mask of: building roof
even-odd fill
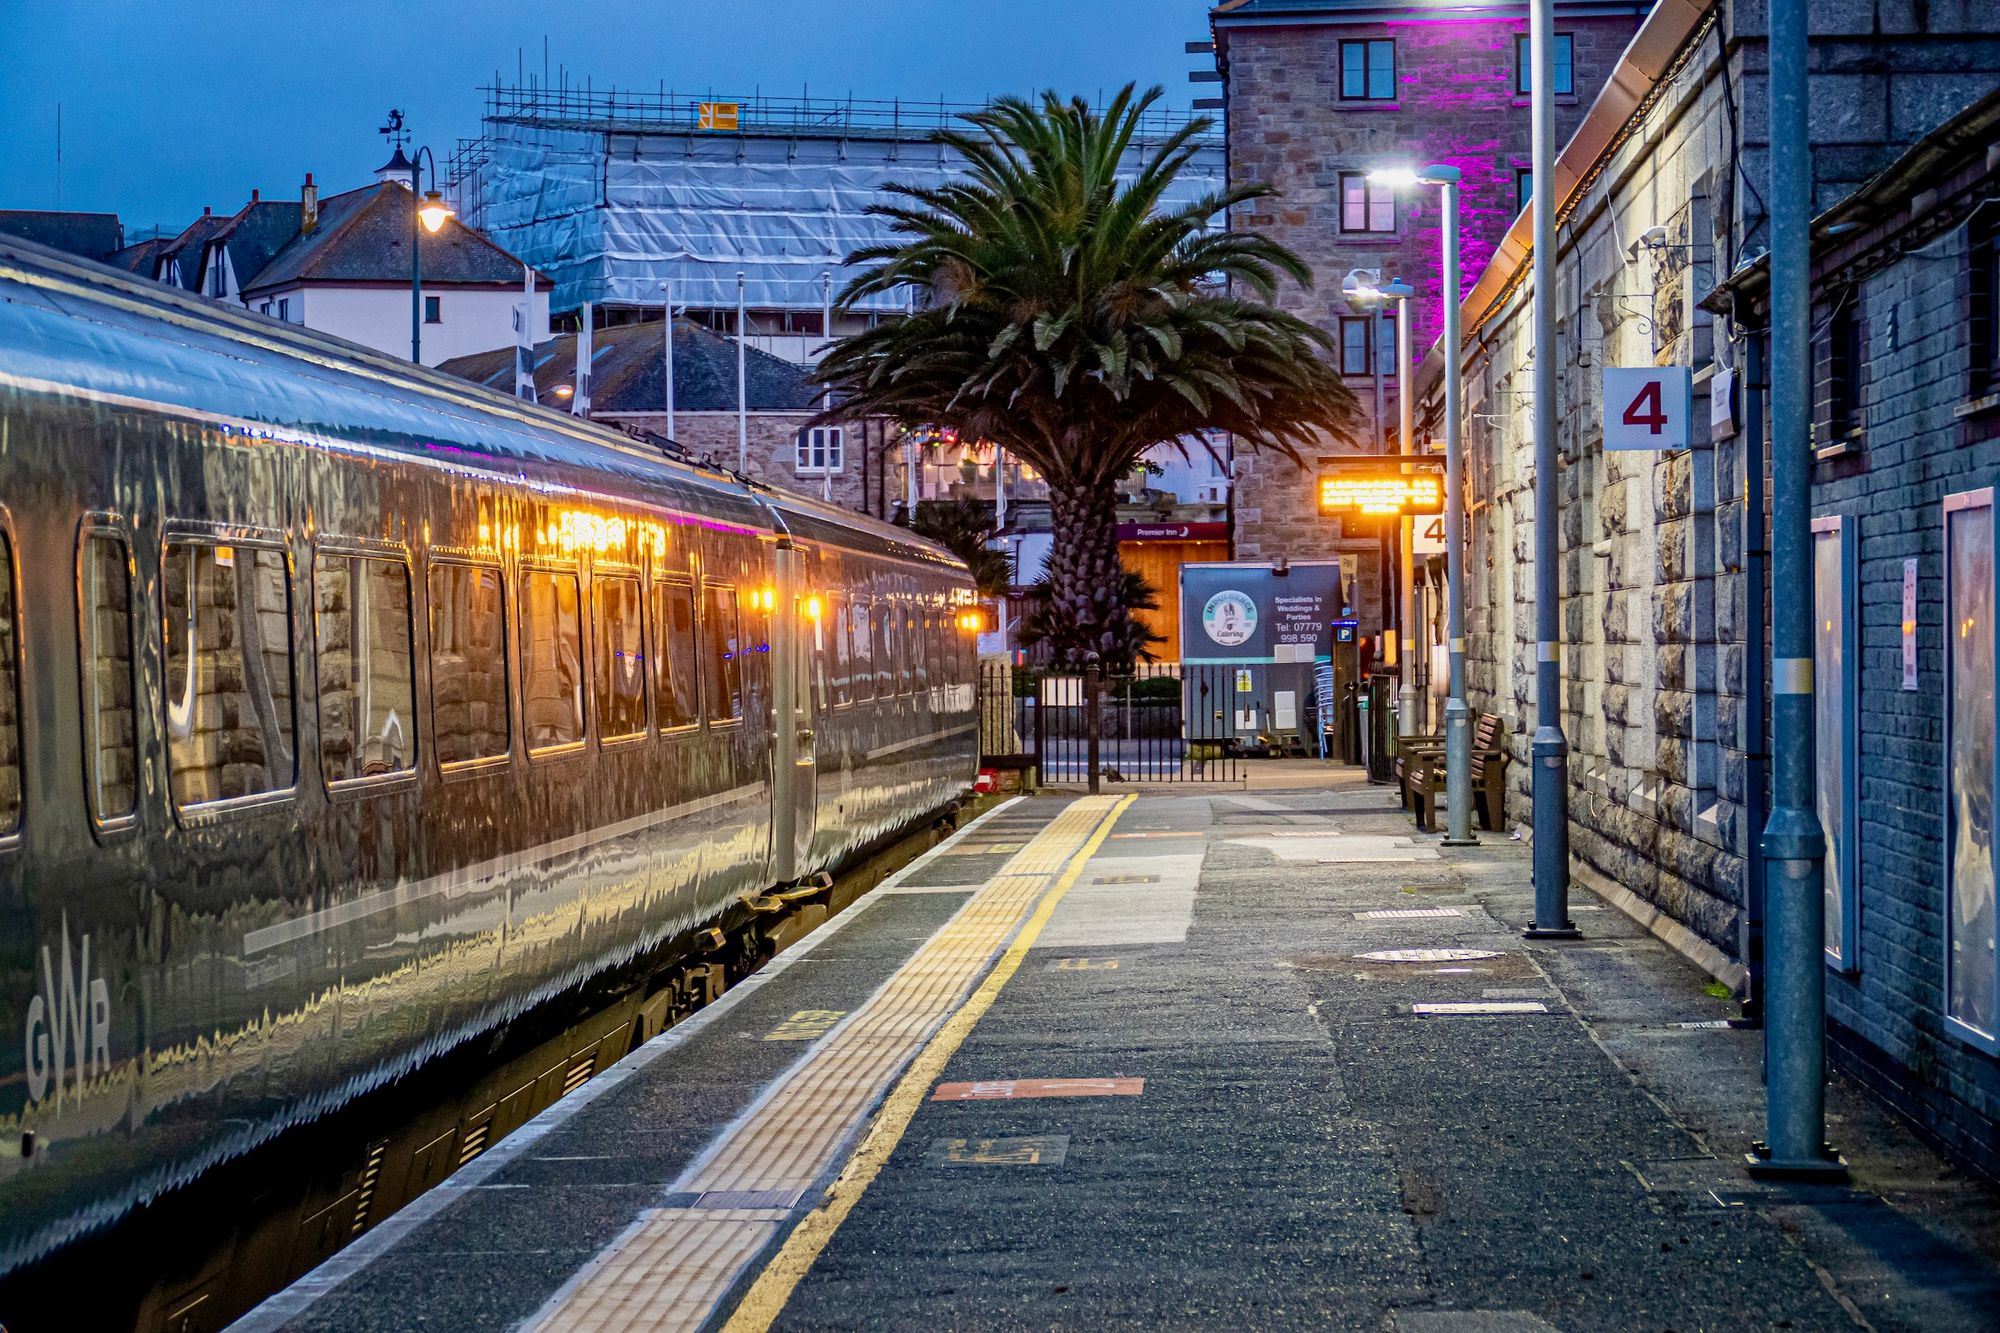
[[[121,249],[123,242],[122,226],[118,214],[30,210],[0,210],[0,233],[15,236],[86,258],[102,261]]]
[[[243,282],[244,292],[305,283],[339,283],[408,282],[410,267],[409,239],[415,227],[413,193],[400,183],[379,183],[323,199],[315,229],[293,237],[254,278]],[[458,220],[449,218],[437,234],[420,233],[422,278],[426,285],[521,286],[522,262]],[[553,285],[538,276],[538,285]]]
[[[199,292],[202,284],[202,263],[207,242],[232,221],[231,216],[206,212],[160,249],[156,257],[159,262],[174,261],[177,269],[171,274],[162,276],[162,280],[170,281],[186,290]]]
[[[302,213],[298,200],[262,201],[253,196],[252,200],[207,242],[209,246],[221,246],[226,249],[240,288],[246,287],[268,266],[275,255],[298,234]]]
[[[106,257],[104,263],[149,280],[154,277],[157,260],[162,249],[169,244],[170,238],[153,237],[121,249]]]
[[[593,336],[592,413],[598,415],[665,412],[663,324],[657,320],[597,329]],[[736,342],[683,319],[675,323],[675,408],[677,412],[733,412],[736,408]],[[752,347],[745,349],[745,394],[749,411],[808,411],[816,406],[822,391],[810,381],[808,369]],[[556,387],[573,385],[577,336],[570,332],[536,347],[536,391],[543,404],[560,403]],[[515,350],[512,346],[444,361],[439,369],[505,392],[512,390]]]

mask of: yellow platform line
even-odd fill
[[[802,1194],[832,1169],[855,1128],[901,1069],[915,1060],[926,1068],[948,1032],[957,1031],[936,1061],[940,1068],[972,1025],[959,1027],[951,1012],[1012,933],[1016,939],[986,983],[972,994],[984,1012],[1002,968],[1009,977],[1061,894],[1072,884],[1131,798],[1089,797],[1074,801],[1032,839],[864,1003],[822,1037],[669,1188],[678,1197],[715,1191]],[[580,1331],[695,1329],[710,1317],[719,1298],[783,1227],[788,1209],[672,1208],[649,1209],[551,1298],[529,1327]]]
[[[763,1333],[778,1318],[793,1292],[900,1143],[927,1092],[1016,971],[1062,899],[1109,833],[1118,816],[1137,797],[1127,794],[1093,832],[1014,939],[1008,950],[970,999],[944,1025],[908,1068],[875,1120],[863,1142],[828,1191],[826,1201],[800,1221],[742,1299],[726,1325],[724,1333]]]

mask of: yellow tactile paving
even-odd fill
[[[975,981],[1102,823],[1120,808],[1117,797],[1085,797],[1074,802],[1032,839],[866,1002],[815,1043],[671,1188],[674,1195],[752,1191],[804,1193],[831,1168],[844,1142],[903,1067],[970,990]],[[590,1333],[600,1330],[665,1330],[698,1327],[742,1269],[779,1231],[787,1209],[697,1208],[651,1209],[558,1292],[531,1327]]]

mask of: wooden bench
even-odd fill
[[[1497,832],[1504,826],[1505,769],[1509,759],[1505,746],[1506,726],[1498,714],[1482,713],[1475,724],[1472,741],[1471,780],[1475,811],[1484,829]],[[1404,807],[1414,812],[1419,829],[1434,829],[1436,799],[1446,788],[1445,745],[1442,736],[1404,738],[1396,767]]]

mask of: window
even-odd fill
[[[797,442],[797,471],[801,473],[837,473],[843,470],[844,427],[815,427],[800,433]]]
[[[1368,340],[1374,321],[1368,317],[1341,317],[1340,322],[1341,356],[1341,374],[1352,376],[1369,375],[1369,353]]]
[[[277,317],[283,321],[289,321],[289,298],[280,298],[277,303]]]
[[[830,598],[828,615],[831,622],[832,669],[830,681],[833,705],[837,707],[849,704],[853,697],[850,688],[850,667],[852,653],[849,624],[849,609],[845,602]]]
[[[654,650],[653,663],[656,724],[663,731],[692,727],[700,722],[698,687],[696,615],[692,585],[685,580],[668,579],[655,582],[652,589]]]
[[[401,560],[319,553],[315,566],[314,595],[317,642],[321,763],[325,781],[332,783],[410,771],[415,767],[416,747],[409,571]]]
[[[1339,178],[1341,197],[1340,231],[1348,233],[1393,233],[1397,225],[1396,198],[1393,190],[1370,182],[1365,172],[1341,172]]]
[[[899,617],[894,602],[884,601],[875,606],[871,622],[876,690],[878,698],[891,698],[897,693],[897,661],[901,652],[897,631]]]
[[[1567,33],[1555,33],[1553,37],[1552,59],[1553,73],[1552,86],[1557,96],[1574,95],[1573,36]],[[1522,34],[1515,37],[1516,71],[1515,92],[1524,96],[1531,94],[1533,69],[1529,36]]]
[[[599,736],[602,741],[643,736],[647,731],[641,589],[638,577],[600,574],[593,578],[596,667],[595,688]]]
[[[521,578],[521,650],[525,691],[524,721],[530,755],[582,744],[584,734],[584,690],[578,581],[575,573],[528,569]]]
[[[1517,215],[1531,207],[1533,192],[1533,171],[1527,168],[1517,168],[1515,172],[1516,194],[1515,210]]]
[[[261,302],[260,312],[268,316],[272,313],[272,303],[268,301]]]
[[[101,829],[130,819],[136,812],[136,719],[131,617],[131,555],[125,539],[115,531],[87,530],[80,553],[81,655],[86,783],[91,820]],[[0,708],[12,708],[11,692],[0,700]],[[11,666],[11,640],[6,646]]]
[[[277,547],[220,544],[176,536],[165,544],[162,577],[170,793],[177,809],[290,790],[296,779],[290,589],[286,555]]]
[[[1395,96],[1395,48],[1393,39],[1348,40],[1340,42],[1341,75],[1341,98],[1347,100],[1393,100]]]
[[[510,709],[505,646],[502,574],[497,567],[434,563],[430,569],[431,673],[434,736],[438,762],[445,768],[504,756],[509,752]]]
[[[1947,1027],[1990,1052],[2000,1049],[2000,976],[1996,976],[1993,802],[1995,783],[1995,539],[1993,489],[1948,496],[1944,502],[1945,652],[1945,1008]]]
[[[850,619],[852,651],[852,691],[855,702],[871,701],[876,697],[874,666],[874,637],[871,633],[871,606],[864,602],[856,602],[852,607]]]
[[[1815,626],[1814,695],[1817,810],[1827,842],[1823,887],[1825,896],[1825,952],[1829,963],[1846,972],[1856,969],[1858,853],[1858,728],[1856,672],[1859,666],[1858,620],[1853,611],[1858,595],[1858,546],[1852,534],[1855,520],[1850,516],[1831,516],[1813,520]]]
[[[16,585],[11,533],[0,528],[0,836],[11,835],[20,829],[23,805],[21,734],[21,701],[19,687],[18,631],[16,621]]]
[[[915,688],[919,692],[927,691],[931,676],[929,656],[930,642],[932,638],[932,624],[928,613],[911,619],[912,642],[912,656]]]
[[[1990,207],[1975,214],[1969,232],[1969,327],[1971,350],[1971,380],[1968,392],[1975,397],[2000,392],[2000,210]]]
[[[701,656],[704,696],[710,722],[715,723],[737,720],[743,716],[743,669],[737,595],[735,587],[704,581],[705,602],[702,620],[703,650]]]
[[[1823,432],[1819,443],[1824,446],[1843,441],[1860,430],[1862,385],[1866,371],[1863,323],[1858,307],[1859,291],[1851,289],[1841,294],[1826,326],[1826,342],[1821,366],[1824,377],[1820,398],[1825,406],[1816,424]]]
[[[441,324],[441,296],[425,296],[424,301],[424,323],[429,324]]]

